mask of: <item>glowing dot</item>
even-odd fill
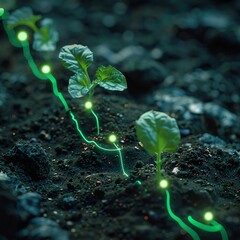
[[[0,18],[4,13],[4,9],[2,8],[0,8]]]
[[[214,217],[212,212],[206,212],[204,215],[204,219],[207,221],[209,221],[213,220]]]
[[[19,40],[20,41],[26,41],[28,37],[28,34],[26,32],[22,31],[18,33],[17,37]]]
[[[116,142],[117,138],[116,135],[113,134],[109,136],[109,141],[112,142]]]
[[[140,185],[143,183],[139,180],[135,181]]]
[[[86,109],[91,109],[92,107],[92,102],[88,101],[87,101],[84,106],[85,106]]]
[[[48,65],[43,65],[41,69],[41,71],[45,74],[47,74],[51,72],[51,67]]]
[[[164,179],[162,180],[161,180],[159,184],[161,188],[165,189],[166,188],[168,187],[168,181]]]

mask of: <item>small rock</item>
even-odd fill
[[[49,157],[39,143],[31,143],[27,141],[19,141],[8,153],[4,155],[4,159],[10,161],[15,162],[22,166],[26,173],[27,173],[35,180],[43,179],[47,178],[50,172],[50,170],[51,166]]]
[[[66,210],[70,210],[71,209],[75,206],[76,206],[77,202],[77,199],[71,196],[67,197],[64,197],[60,203],[61,208]]]
[[[208,146],[215,147],[224,147],[226,144],[223,140],[218,137],[216,137],[210,134],[206,133],[204,133],[199,139],[200,142]]]
[[[65,230],[61,229],[59,225],[55,222],[52,220],[46,218],[40,217],[36,218],[33,218],[30,222],[28,226],[18,234],[18,239],[21,240],[43,240],[47,239],[56,240],[68,240],[70,239],[68,234]]]
[[[20,219],[17,205],[17,201],[12,191],[10,191],[11,187],[6,181],[0,181],[0,233],[7,239],[15,239],[14,237],[20,226]]]
[[[27,218],[39,215],[40,211],[39,207],[40,203],[41,197],[38,193],[33,193],[29,192],[27,193],[22,195],[18,197],[18,204],[19,208],[21,211],[21,215],[22,219],[27,219]]]
[[[204,114],[214,119],[220,123],[221,127],[225,128],[228,127],[232,127],[237,124],[237,116],[226,109],[216,104],[212,103],[206,103],[203,108]]]
[[[44,130],[43,129],[40,133],[40,135],[39,135],[41,139],[48,141],[50,141],[52,139],[51,135]]]

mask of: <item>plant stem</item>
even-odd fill
[[[40,30],[36,25],[35,23],[31,23],[27,24],[34,32],[39,33],[40,31]]]
[[[157,181],[159,181],[161,177],[161,153],[157,153],[156,164],[156,171]]]

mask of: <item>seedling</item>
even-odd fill
[[[74,44],[62,47],[60,51],[59,57],[62,61],[63,65],[74,73],[69,80],[68,91],[73,98],[80,98],[88,94],[88,100],[85,104],[85,109],[90,109],[96,120],[97,130],[98,136],[100,132],[100,127],[98,118],[92,108],[92,104],[90,106],[90,102],[92,103],[92,97],[95,87],[98,85],[108,90],[117,91],[124,91],[127,87],[127,83],[125,78],[123,74],[115,68],[111,66],[100,66],[97,70],[95,74],[95,80],[91,81],[88,72],[88,68],[93,62],[93,54],[87,46]]]
[[[52,20],[47,18],[41,20],[41,16],[37,15],[34,15],[31,8],[27,7],[23,7],[13,12],[8,18],[7,23],[8,29],[25,26],[28,27],[34,31],[34,35],[33,48],[38,51],[54,51],[56,48],[56,43],[58,42],[59,36],[58,38],[58,33],[55,29],[53,25],[53,21]],[[20,41],[24,41],[28,39],[27,38],[24,40],[20,40],[23,39],[18,37]],[[37,26],[37,24],[40,20],[40,27]],[[1,14],[2,10],[0,8],[0,16]]]
[[[161,175],[161,171],[162,173],[161,167],[164,161],[161,157],[163,152],[175,152],[180,142],[180,134],[179,129],[177,125],[176,120],[170,117],[164,113],[151,110],[147,112],[140,116],[140,117],[136,122],[136,131],[138,139],[143,145],[146,151],[151,155],[156,155],[156,168],[157,180],[160,181]]]
[[[93,62],[93,54],[87,46],[74,44],[72,45],[63,46],[60,52],[59,57],[62,61],[64,66],[68,69],[72,71],[74,75],[70,77],[69,81],[68,90],[70,94],[73,98],[80,98],[88,94],[89,96],[89,100],[90,102],[95,88],[98,85],[108,90],[117,91],[122,91],[126,89],[127,85],[126,80],[123,74],[115,68],[111,66],[100,66],[97,70],[95,74],[95,80],[91,81],[88,72],[88,68]]]

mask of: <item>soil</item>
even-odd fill
[[[58,99],[54,96],[50,82],[37,79],[30,70],[21,50],[12,47],[1,25],[0,87],[0,239],[43,239],[136,240],[189,240],[193,238],[168,215],[165,190],[159,188],[155,174],[155,158],[148,155],[137,140],[135,129],[135,121],[145,112],[151,109],[164,112],[176,118],[181,132],[181,143],[176,153],[165,153],[164,176],[168,180],[172,211],[197,232],[202,240],[208,239],[215,240],[222,239],[219,232],[213,233],[200,230],[189,223],[187,219],[189,215],[204,224],[203,215],[205,211],[213,211],[216,221],[224,226],[230,240],[240,240],[240,96],[240,63],[238,54],[240,47],[239,13],[240,5],[239,1],[208,1],[202,0],[180,1],[142,1],[130,0],[113,2],[109,0],[92,2],[71,0],[72,1],[24,1],[20,4],[9,0],[9,11],[28,5],[37,13],[53,19],[60,34],[58,48],[50,57],[54,75],[57,79],[59,88],[79,122],[79,126],[87,138],[109,148],[114,147],[107,140],[109,134],[114,133],[118,136],[118,144],[122,149],[125,168],[130,177],[125,177],[121,169],[118,152],[103,151],[92,145],[85,143],[77,131],[75,124]],[[67,90],[68,80],[71,73],[65,70],[58,59],[58,53],[61,47],[73,43],[86,45],[94,52],[94,65],[90,70],[92,76],[97,66],[111,64],[123,72],[128,82],[128,90],[121,93],[97,89],[93,97],[94,110],[98,116],[102,128],[98,137],[94,118],[89,111],[84,109],[84,99],[72,99]],[[44,56],[33,51],[34,58],[39,65],[44,62]]]

